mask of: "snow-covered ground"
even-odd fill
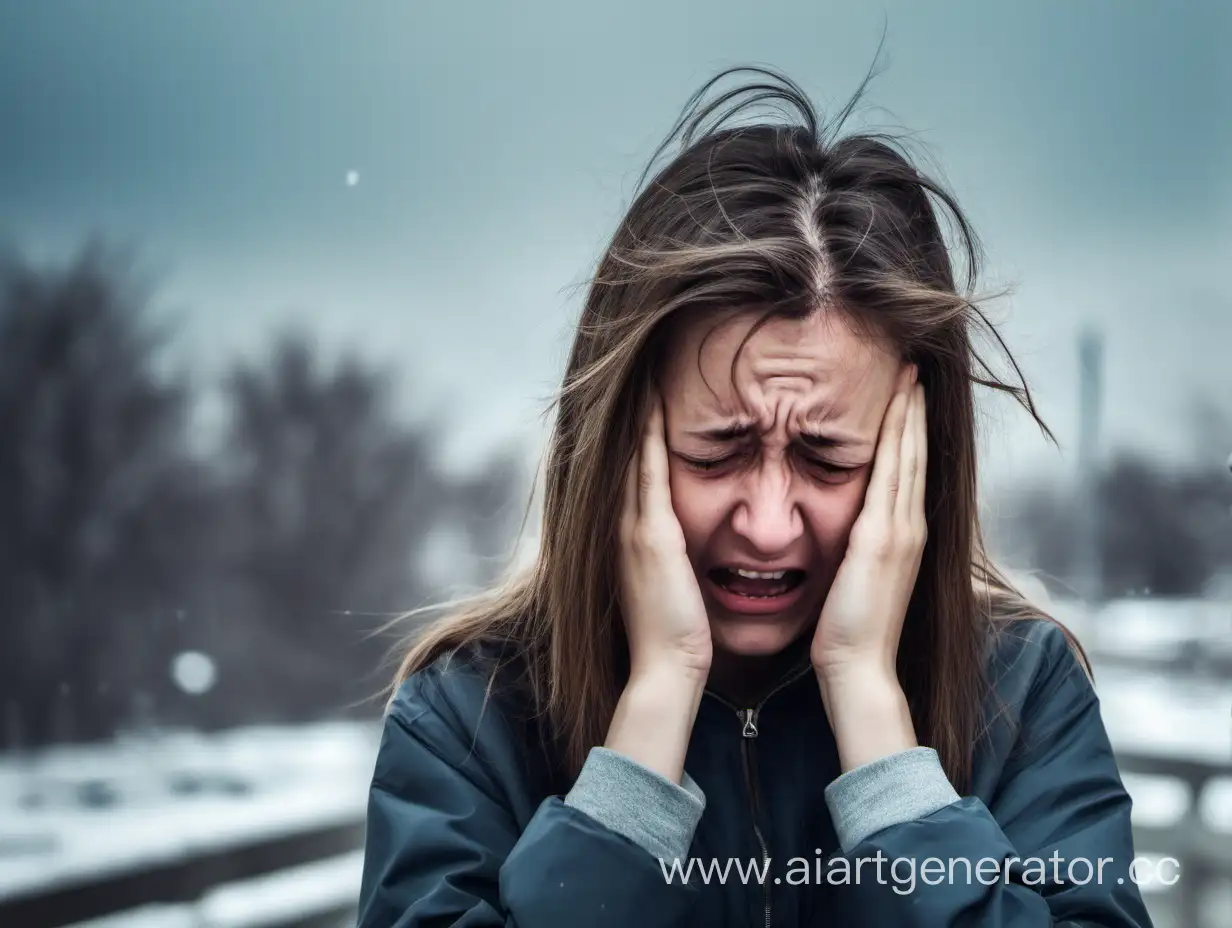
[[[28,759],[0,761],[0,899],[68,882],[83,876],[127,871],[152,862],[165,863],[307,828],[350,823],[362,819],[379,732],[373,725],[344,723],[298,727],[255,727],[213,736],[180,734],[97,747],[58,748]],[[195,906],[156,907],[99,925],[146,925],[168,928],[181,924],[219,928],[268,923],[276,912],[312,912],[355,901],[360,860],[353,854],[219,889]]]
[[[337,723],[289,728],[250,728],[219,735],[171,734],[94,747],[58,748],[33,757],[0,759],[0,899],[92,874],[124,871],[152,861],[166,862],[305,827],[357,821],[363,816],[379,731],[375,725]],[[1095,676],[1105,722],[1117,750],[1226,762],[1232,759],[1232,680],[1201,680],[1098,664]],[[180,928],[240,928],[270,920],[275,913],[310,912],[355,900],[361,860],[355,853],[278,874],[221,887],[194,906],[156,907],[91,924],[91,928]],[[1227,645],[1232,609],[1150,603],[1144,600],[1115,605],[1096,618],[1059,605],[1057,611],[1097,652],[1167,653],[1177,640],[1200,640],[1212,648]],[[1180,819],[1190,804],[1187,790],[1177,782],[1125,774],[1139,824],[1162,826]],[[1201,799],[1201,814],[1208,827],[1232,839],[1232,778],[1213,782]]]

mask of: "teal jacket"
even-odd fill
[[[389,706],[371,785],[358,928],[631,928],[796,928],[834,926],[1037,928],[1142,928],[1151,924],[1135,880],[1129,797],[1123,787],[1092,685],[1057,627],[1042,620],[1011,625],[990,648],[992,728],[976,749],[972,786],[965,796],[956,794],[931,748],[919,747],[843,773],[815,680],[807,668],[786,678],[759,705],[740,708],[708,692],[697,716],[680,785],[606,749],[595,747],[573,783],[555,765],[547,736],[512,686],[499,678],[485,707],[489,670],[479,655],[439,662],[407,679]]]

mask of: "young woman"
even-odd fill
[[[1012,393],[1035,415],[1028,391],[997,380],[972,346],[976,328],[990,329],[973,296],[978,246],[956,202],[884,137],[825,129],[794,83],[758,70],[751,83],[705,104],[703,87],[672,134],[681,149],[634,201],[602,259],[577,329],[548,458],[541,544],[533,565],[430,628],[409,650],[390,701],[371,789],[359,928],[626,926],[975,926],[1139,928],[1150,924],[1135,882],[1129,805],[1078,645],[1018,595],[985,554],[978,521],[974,384]],[[800,122],[725,124],[751,103],[794,106]],[[959,287],[935,204],[949,211],[968,273]]]

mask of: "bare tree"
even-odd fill
[[[217,448],[194,449],[188,434],[193,387],[184,375],[159,373],[169,330],[152,324],[149,288],[139,285],[127,261],[94,245],[65,268],[36,269],[14,254],[0,256],[0,600],[0,748],[109,737],[120,727],[156,723],[226,726],[250,722],[311,719],[342,710],[375,711],[363,698],[381,691],[391,639],[371,634],[388,620],[437,596],[420,572],[424,545],[444,519],[459,529],[482,558],[498,559],[511,534],[510,494],[517,481],[516,456],[501,455],[473,481],[448,481],[431,463],[436,425],[401,421],[392,404],[393,376],[347,356],[328,370],[307,335],[286,335],[263,360],[234,364],[223,379],[230,424]],[[205,651],[214,661],[217,684],[204,693],[180,691],[170,671],[176,654],[186,650]]]
[[[139,675],[137,664],[158,636],[175,635],[175,628],[158,622],[159,613],[182,594],[196,541],[190,529],[201,520],[200,471],[184,450],[185,411],[190,392],[181,377],[155,375],[153,363],[166,335],[148,323],[146,292],[135,283],[125,260],[91,245],[68,268],[38,270],[9,253],[0,262],[0,514],[0,701],[8,702],[9,739],[39,744],[52,739],[101,737],[129,713],[135,695],[158,685],[166,674]]]
[[[511,564],[513,544],[528,514],[525,496],[528,490],[526,462],[516,447],[508,447],[494,454],[476,476],[457,483],[452,488],[445,517],[454,520],[461,527],[477,566],[472,579],[476,584],[486,584]]]
[[[370,686],[384,642],[367,642],[368,634],[389,616],[417,604],[427,594],[416,568],[421,548],[438,516],[447,490],[428,457],[430,432],[402,425],[390,409],[390,376],[368,370],[353,358],[344,359],[334,371],[325,371],[308,338],[291,334],[279,340],[266,367],[238,364],[225,381],[233,419],[222,455],[228,498],[224,537],[224,570],[242,605],[225,632],[234,657],[244,660],[250,688],[258,688],[283,718],[309,717],[338,707]]]
[[[1232,482],[1214,453],[1194,462],[1166,464],[1128,452],[1115,455],[1099,475],[1097,486],[1100,528],[1098,538],[1103,596],[1142,595],[1185,596],[1201,594],[1214,579],[1232,570]],[[1012,558],[1071,588],[1076,582],[1080,508],[1074,488],[1043,483],[1023,489],[1009,502],[998,535]]]

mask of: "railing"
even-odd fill
[[[1200,642],[1192,641],[1180,644],[1167,656],[1101,651],[1093,654],[1101,665],[1145,672],[1160,672],[1192,678],[1221,681],[1232,680],[1232,647],[1221,650],[1207,646]]]
[[[152,863],[119,872],[99,873],[0,899],[0,924],[6,928],[59,928],[156,905],[178,907],[195,914],[184,923],[208,925],[220,923],[247,928],[336,928],[353,923],[358,889],[358,855],[363,839],[364,822],[360,819],[293,830],[277,836],[204,851],[190,858]],[[208,917],[209,909],[233,913],[216,920]],[[317,879],[328,872],[332,878]]]
[[[1232,779],[1232,761],[1207,761],[1173,758],[1133,752],[1120,752],[1117,758],[1122,773],[1153,777],[1164,777],[1184,783],[1188,791],[1188,803],[1182,817],[1168,825],[1135,824],[1135,845],[1138,854],[1168,856],[1178,861],[1178,880],[1169,893],[1169,905],[1176,924],[1185,928],[1202,928],[1203,901],[1213,893],[1219,881],[1228,879],[1232,872],[1232,834],[1219,834],[1201,816],[1203,794],[1216,779]]]

